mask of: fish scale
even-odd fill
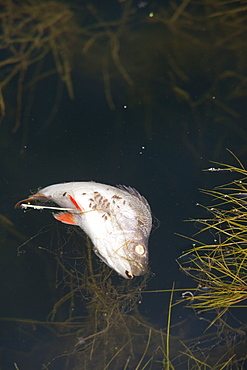
[[[61,207],[62,211],[54,214],[54,217],[61,222],[79,226],[91,239],[94,246],[94,252],[110,267],[125,278],[131,279],[135,276],[143,275],[147,270],[148,264],[148,240],[152,225],[152,219],[150,207],[147,201],[136,189],[120,185],[116,187],[111,186],[94,182],[71,182],[59,184],[51,185],[39,190],[39,192],[22,201],[17,203],[16,207],[20,206],[24,208],[33,201],[45,202],[52,201]],[[29,207],[35,208],[35,206],[29,205]]]

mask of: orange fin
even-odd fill
[[[68,196],[75,207],[79,210],[83,212],[84,211],[83,208],[81,208],[75,199],[69,194],[68,195]]]
[[[76,222],[73,214],[68,212],[60,212],[62,213],[57,213],[53,215],[56,219],[64,223],[72,225],[77,225],[77,222]]]

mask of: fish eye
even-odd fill
[[[145,249],[143,245],[139,244],[138,243],[135,247],[135,252],[140,255],[143,255],[145,253]]]

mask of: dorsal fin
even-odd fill
[[[140,194],[136,189],[129,186],[122,185],[118,184],[120,185],[116,185],[119,189],[127,192],[131,195],[132,195],[138,198],[148,209],[149,210],[150,210],[150,206],[146,199],[145,198],[145,197]]]

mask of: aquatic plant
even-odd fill
[[[209,232],[214,236],[214,240],[212,244],[204,244],[201,240],[193,239],[193,247],[180,257],[178,261],[181,269],[197,283],[197,287],[194,291],[184,292],[184,299],[188,301],[189,306],[198,312],[211,311],[216,311],[215,318],[210,322],[209,327],[216,323],[231,307],[247,307],[247,215],[246,211],[247,181],[247,172],[239,161],[240,167],[235,167],[230,165],[215,163],[220,167],[207,169],[211,172],[216,172],[227,171],[231,173],[237,173],[245,177],[217,187],[213,190],[202,190],[203,193],[213,197],[213,205],[207,206],[202,206],[211,217],[204,219],[197,219],[192,221],[203,226],[199,234]]]
[[[23,320],[23,326],[32,325],[49,328],[57,337],[66,339],[58,356],[52,356],[52,352],[43,360],[44,368],[50,368],[60,361],[64,364],[65,368],[76,369],[82,367],[86,369],[94,367],[103,369],[131,367],[136,370],[152,364],[156,360],[161,361],[166,348],[162,349],[165,342],[166,332],[154,327],[139,313],[137,308],[142,299],[142,292],[145,287],[150,275],[138,279],[130,284],[122,278],[118,278],[106,265],[95,258],[89,238],[82,247],[78,241],[81,235],[73,233],[70,238],[70,243],[74,244],[73,252],[65,245],[56,252],[51,252],[41,247],[42,251],[54,254],[57,262],[57,287],[63,290],[62,298],[58,299],[49,315],[46,322],[40,322],[32,320]],[[77,312],[81,313],[78,317]]]
[[[0,115],[1,121],[13,111],[15,112],[15,124],[11,132],[16,133],[22,126],[22,143],[24,146],[27,142],[29,127],[28,118],[33,106],[37,85],[40,81],[55,75],[58,76],[56,96],[54,100],[54,107],[49,116],[49,121],[53,118],[57,111],[62,95],[62,85],[65,84],[70,98],[73,99],[74,95],[71,77],[72,63],[72,54],[69,46],[78,34],[79,29],[75,21],[73,13],[66,4],[54,1],[44,1],[39,2],[31,0],[19,2],[11,0],[3,0],[1,3],[0,22],[0,29],[1,33],[0,42],[1,57],[0,66]]]
[[[59,231],[64,229],[63,224],[58,230],[57,237],[53,234],[52,241],[52,246],[45,248],[45,243],[38,247],[39,253],[51,255],[57,261],[56,278],[56,285],[53,289],[53,298],[57,297],[57,291],[61,293],[54,303],[53,308],[45,321],[15,318],[5,320],[18,323],[19,330],[26,331],[35,337],[39,344],[30,351],[30,357],[45,347],[45,343],[40,344],[43,334],[50,344],[42,357],[43,369],[52,369],[57,366],[61,366],[65,369],[81,369],[100,368],[104,369],[119,368],[123,369],[132,368],[136,370],[147,369],[158,369],[162,368],[166,370],[183,369],[185,365],[190,369],[228,369],[228,365],[241,370],[239,356],[235,356],[234,351],[239,348],[242,340],[231,338],[232,334],[237,332],[222,324],[220,336],[218,331],[196,338],[189,338],[186,333],[186,322],[172,324],[173,307],[178,303],[174,300],[175,286],[171,288],[169,305],[167,311],[167,323],[166,328],[160,328],[155,325],[138,310],[144,295],[165,294],[168,290],[152,291],[147,290],[151,273],[131,281],[120,278],[107,266],[94,256],[90,240],[84,238],[82,233],[69,232],[66,239]],[[27,243],[18,249],[20,254],[23,248],[27,248]],[[13,353],[13,359],[18,366],[18,360]],[[193,318],[193,325],[199,319]],[[31,240],[32,248],[36,246]],[[229,333],[224,334],[227,328]],[[59,246],[56,250],[55,245]]]
[[[76,70],[79,75],[86,75],[103,81],[106,100],[111,110],[121,101],[114,94],[116,86],[120,87],[130,104],[135,105],[142,103],[151,107],[158,97],[156,91],[157,83],[164,94],[186,103],[195,112],[201,106],[212,106],[210,112],[218,122],[224,115],[236,120],[240,115],[234,104],[237,99],[245,98],[247,93],[245,76],[246,72],[246,6],[237,1],[224,2],[207,0],[202,3],[185,0],[180,2],[157,5],[151,12],[140,12],[131,0],[117,4],[112,15],[112,8],[101,8],[92,2],[88,4],[81,4],[77,15],[76,8],[54,0],[37,2],[33,0],[19,2],[3,0],[1,4],[0,27],[1,31],[0,46],[2,53],[0,81],[0,111],[2,120],[10,111],[6,104],[6,98],[13,90],[16,95],[16,120],[13,132],[17,132],[21,124],[21,114],[24,107],[29,113],[34,100],[34,92],[38,82],[56,75],[59,77],[54,107],[49,123],[57,111],[62,93],[61,85],[65,84],[70,98],[74,97],[71,72]],[[13,96],[9,104],[15,106]],[[15,84],[8,91],[11,81]],[[242,129],[234,126],[236,132]]]

